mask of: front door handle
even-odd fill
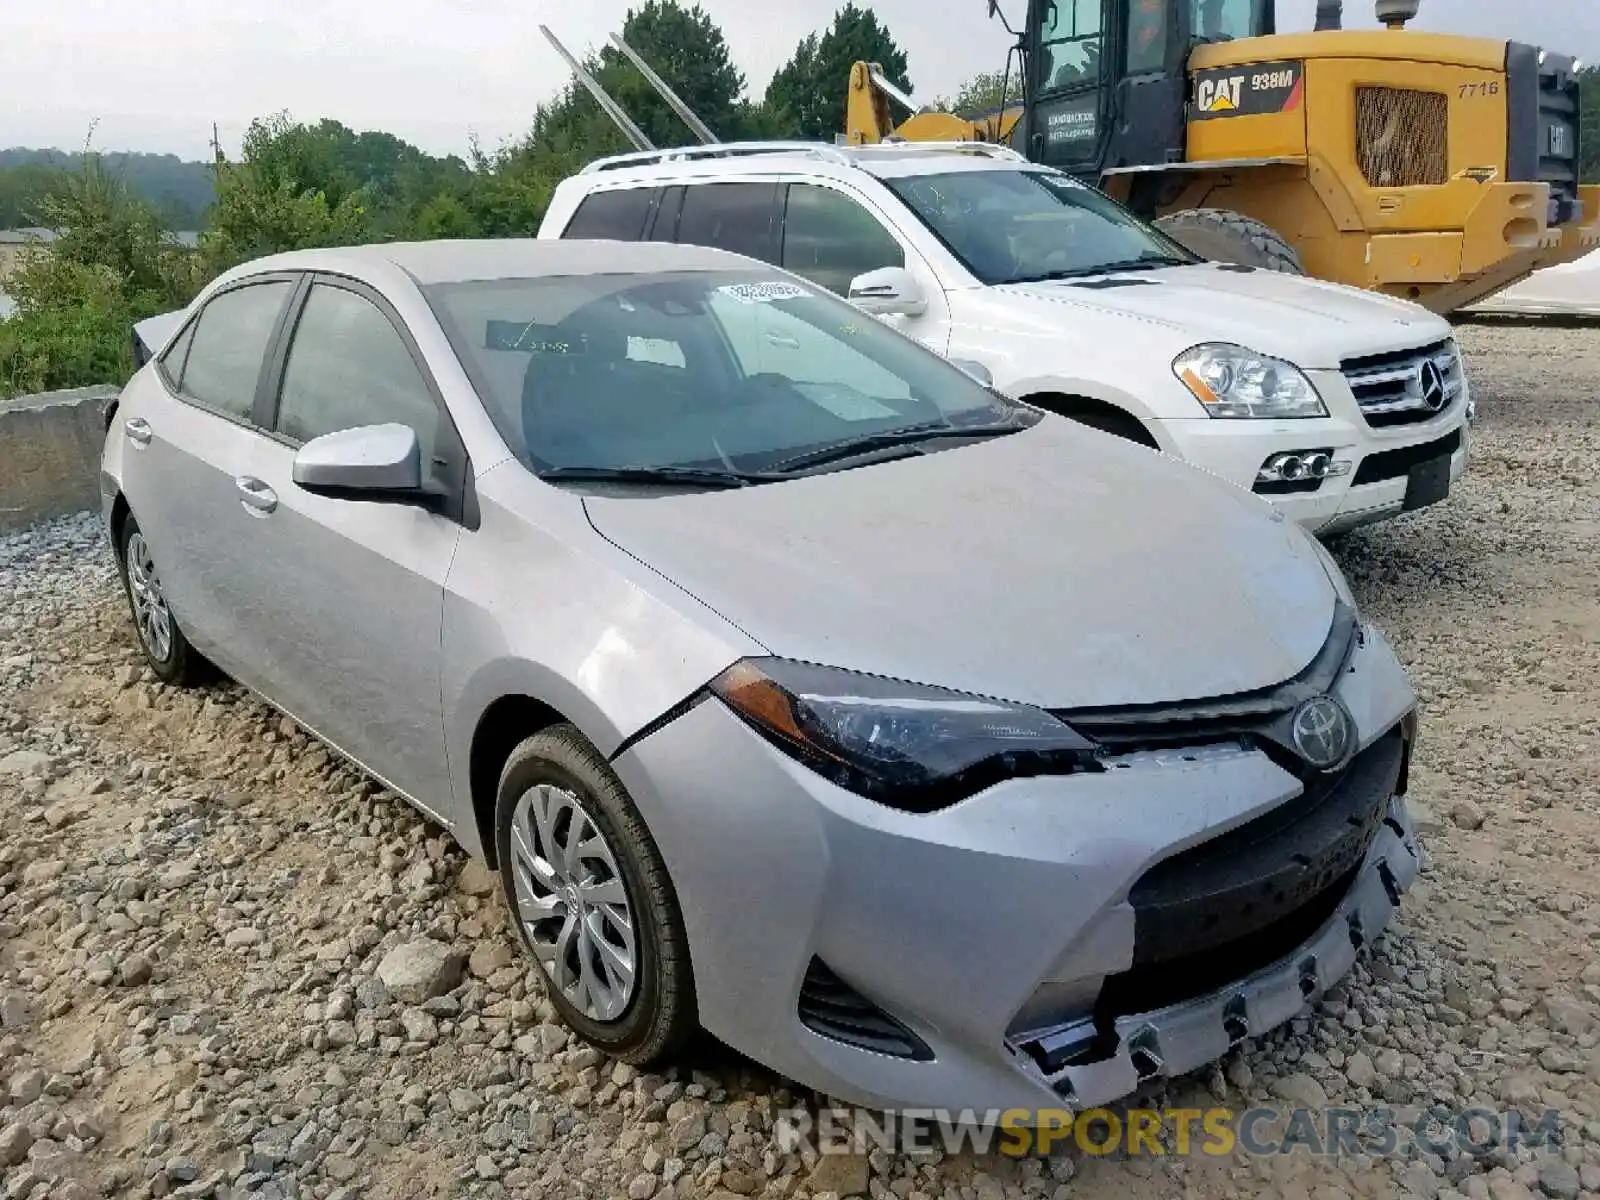
[[[242,476],[235,479],[242,503],[253,515],[265,515],[274,511],[278,503],[278,497],[274,490],[263,481],[254,477]]]
[[[126,420],[124,427],[126,436],[137,447],[144,447],[149,445],[153,437],[153,430],[147,421],[142,418],[136,417]]]

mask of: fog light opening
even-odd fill
[[[1292,483],[1320,481],[1326,477],[1348,474],[1352,468],[1351,462],[1335,460],[1333,449],[1324,448],[1280,452],[1267,457],[1258,470],[1256,478],[1258,483]]]

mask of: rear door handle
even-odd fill
[[[255,477],[241,476],[235,480],[243,505],[254,514],[265,515],[274,511],[278,503],[278,497],[274,490],[263,481]]]
[[[144,447],[149,445],[153,437],[153,430],[147,421],[142,418],[136,417],[126,420],[124,427],[126,436],[136,447]]]

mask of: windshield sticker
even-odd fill
[[[743,304],[758,304],[802,298],[809,294],[807,290],[797,285],[781,281],[771,281],[759,283],[726,285],[718,288],[717,292]]]

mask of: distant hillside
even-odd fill
[[[125,178],[131,189],[155,207],[171,230],[196,230],[203,226],[205,209],[215,200],[210,164],[184,161],[173,155],[127,152],[104,152],[101,157],[109,169]],[[47,192],[57,172],[76,166],[79,154],[47,149],[0,148],[0,229],[35,224],[38,200]]]

